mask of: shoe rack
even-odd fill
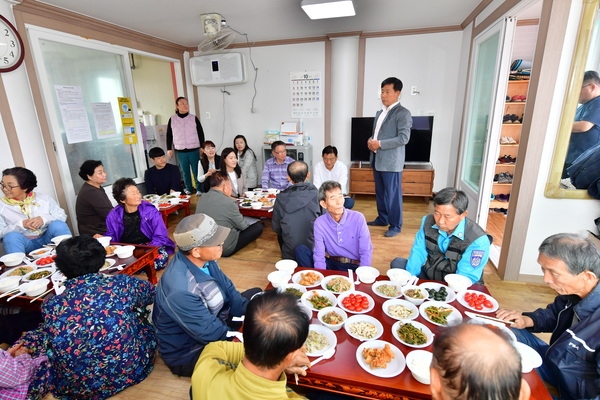
[[[504,110],[500,141],[499,146],[499,157],[495,167],[495,173],[492,193],[494,197],[490,203],[490,210],[508,209],[508,204],[510,200],[510,195],[514,173],[519,144],[520,140],[523,115],[527,94],[529,84],[529,80],[509,80],[508,85]]]

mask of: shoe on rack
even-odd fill
[[[517,144],[517,141],[513,138],[509,136],[507,136],[508,144]]]
[[[509,137],[505,136],[502,136],[500,139],[500,144],[510,144]]]
[[[503,122],[504,124],[508,123],[512,123],[510,116],[510,114],[507,114],[503,116]]]
[[[508,172],[506,172],[505,175],[506,183],[513,183],[513,175]]]
[[[500,174],[495,174],[493,181],[493,182],[500,183],[499,180]],[[492,195],[493,197],[493,194]]]
[[[507,180],[507,176],[506,178],[505,172],[503,172],[499,174],[498,181],[496,182],[501,183],[508,183]]]
[[[518,115],[514,114],[511,114],[510,117],[512,123],[520,123]]]

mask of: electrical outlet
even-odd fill
[[[417,90],[417,86],[412,86],[411,89],[411,95],[416,95],[421,93]]]
[[[205,112],[205,118],[206,120],[210,120],[211,118],[211,113],[209,112]]]

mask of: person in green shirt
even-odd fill
[[[288,387],[286,373],[296,373],[304,376],[307,372],[301,367],[311,365],[305,351],[304,343],[309,333],[309,318],[300,307],[296,298],[292,295],[273,290],[256,295],[247,306],[243,330],[244,343],[222,341],[212,342],[205,347],[197,363],[191,379],[193,399],[236,399],[240,400],[271,399],[305,399]]]

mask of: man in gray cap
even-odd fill
[[[238,292],[233,283],[220,269],[216,261],[221,257],[223,243],[229,232],[229,228],[218,226],[212,218],[204,214],[195,214],[184,218],[174,230],[174,238],[179,250],[173,257],[161,278],[156,290],[156,297],[152,319],[158,341],[158,348],[163,360],[173,373],[180,376],[191,376],[195,365],[204,347],[211,342],[221,340],[228,340],[228,332],[238,330],[241,323],[232,323],[232,316],[244,316],[249,298],[262,290],[258,288],[250,289],[243,293]]]

